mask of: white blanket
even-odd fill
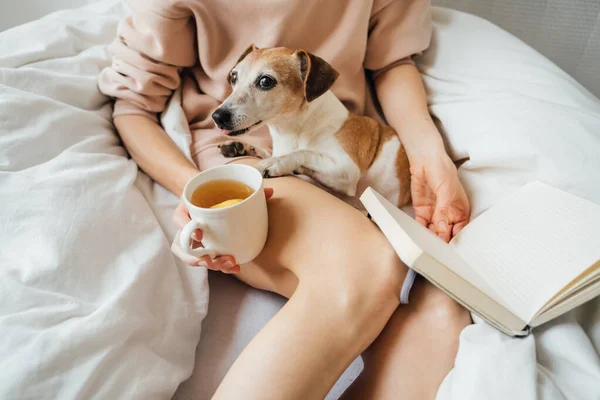
[[[117,21],[126,10],[116,1],[109,1],[84,10],[63,12],[0,34],[0,398],[111,399],[169,398],[191,373],[202,320],[206,314],[208,290],[205,270],[186,268],[176,263],[170,251],[170,216],[177,199],[167,196],[146,177],[127,156],[112,126],[110,102],[97,91],[96,76],[109,62],[105,46],[115,35]]]
[[[191,373],[202,320],[206,312],[208,291],[205,272],[186,268],[175,261],[168,248],[173,231],[169,218],[176,200],[144,175],[127,158],[111,125],[109,102],[96,90],[96,75],[109,61],[104,47],[114,38],[117,21],[126,11],[117,0],[106,0],[83,10],[63,12],[0,34],[0,331],[0,398],[29,397],[78,398],[168,398]],[[471,198],[475,217],[501,197],[529,180],[539,179],[600,203],[600,103],[548,61],[522,43],[487,22],[467,15],[437,8],[435,44],[418,62],[430,91],[431,111],[438,117],[453,157],[472,157],[459,171]],[[595,300],[537,330],[528,339],[510,340],[481,321],[463,330],[456,366],[440,388],[439,399],[556,399],[600,399],[600,300]],[[257,329],[234,326],[225,339],[213,345],[225,356],[221,365],[204,366],[203,371],[223,371]],[[173,138],[185,148],[186,129],[176,95],[162,121]],[[274,312],[279,303],[270,297],[270,306],[259,309],[241,307],[245,319],[265,323],[263,316]],[[203,394],[211,393],[221,376],[203,378]],[[336,398],[346,384],[344,380],[329,397]]]

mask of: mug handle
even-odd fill
[[[189,221],[181,231],[180,236],[180,247],[188,254],[199,258],[207,255],[213,258],[217,256],[213,249],[200,247],[199,248],[193,249],[190,243],[191,241],[191,236],[196,229],[200,229],[206,234],[207,227],[203,224],[194,220]]]

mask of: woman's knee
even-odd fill
[[[420,326],[429,327],[434,331],[455,332],[460,332],[467,325],[471,323],[470,313],[453,299],[436,287],[422,278],[418,278],[411,294],[411,308],[410,319],[417,319]]]
[[[388,250],[386,242],[386,248],[382,250],[380,249],[376,256],[373,253],[364,255],[361,259],[354,258],[354,266],[349,259],[347,267],[353,267],[351,271],[346,275],[344,280],[340,282],[342,291],[348,304],[353,306],[357,303],[377,307],[387,307],[393,310],[398,306],[400,289],[407,272],[406,266],[400,261],[398,257],[390,247]]]
[[[304,281],[300,280],[300,285],[310,286],[309,290],[316,292],[315,296],[321,296],[324,306],[329,307],[335,318],[339,318],[347,333],[360,340],[367,341],[366,345],[376,337],[383,328],[387,321],[399,304],[399,294],[401,285],[407,269],[400,261],[388,244],[380,252],[356,254],[350,250],[346,256],[333,266],[324,266],[327,270],[317,277],[312,277]]]

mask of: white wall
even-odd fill
[[[75,8],[99,0],[0,0],[0,32],[7,29],[24,23],[41,17],[55,10],[70,8]]]
[[[433,4],[456,9],[484,17],[520,38],[550,59],[600,98],[600,0],[433,0]]]

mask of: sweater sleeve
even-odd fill
[[[112,65],[102,70],[99,76],[99,88],[101,92],[116,99],[113,116],[132,114],[142,115],[157,121],[157,114],[163,111],[171,94],[181,83],[179,72],[181,68],[194,66],[197,60],[195,45],[195,28],[193,16],[189,10],[177,6],[174,1],[156,0],[127,0],[131,10],[131,15],[120,22],[117,32],[117,39],[107,48],[112,58]]]
[[[406,63],[412,63],[411,56],[422,52],[430,45],[432,30],[431,8],[429,0],[375,0],[370,20],[367,47],[364,63],[365,68],[378,74],[396,65]]]

